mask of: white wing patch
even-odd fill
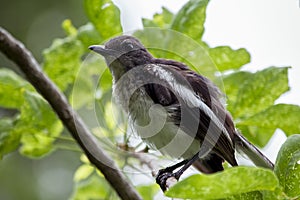
[[[228,132],[224,126],[220,121],[219,119],[211,109],[198,97],[196,95],[187,81],[184,81],[188,84],[184,85],[180,84],[176,79],[171,71],[166,70],[167,66],[166,65],[166,69],[158,65],[151,64],[149,67],[155,74],[159,79],[164,80],[168,83],[172,92],[177,96],[177,95],[181,97],[181,98],[188,106],[193,107],[197,107],[201,109],[218,127],[225,135],[231,143],[232,144],[231,138]],[[181,78],[184,79],[184,77]],[[213,141],[216,142],[218,141]]]

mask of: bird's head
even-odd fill
[[[107,64],[114,77],[114,78],[118,79],[125,73],[132,68],[138,66],[145,64],[150,63],[153,58],[152,56],[141,43],[139,40],[134,37],[126,35],[122,35],[124,36],[119,36],[112,39],[105,43],[105,45],[93,45],[89,47],[89,49],[101,55],[105,58]]]

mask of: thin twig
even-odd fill
[[[133,157],[134,157],[139,160],[140,163],[143,164],[148,167],[151,171],[151,176],[155,178],[158,174],[158,170],[157,169],[159,168],[156,163],[155,165],[154,159],[150,159],[145,153],[139,152],[134,152],[129,155]],[[179,181],[174,177],[169,177],[166,181],[166,185],[165,185],[167,189],[171,187]]]
[[[134,153],[130,153],[130,156],[134,157],[139,160],[140,163],[148,167],[151,171],[151,175],[156,178],[157,172],[158,167],[153,163],[153,159],[149,159],[145,153],[133,152]]]
[[[16,39],[4,29],[0,27],[0,50],[10,59],[15,62],[24,73],[26,75],[27,79],[48,102],[66,127],[83,150],[90,161],[92,163],[101,171],[107,180],[119,195],[121,199],[130,200],[141,199],[141,198],[132,185],[126,178],[114,162],[102,149],[99,145],[99,143],[90,132],[82,120],[68,103],[65,96],[61,93],[57,87],[42,71],[38,63],[32,55],[24,46],[21,42]]]

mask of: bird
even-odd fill
[[[158,171],[156,181],[164,192],[168,188],[167,181],[170,177],[178,178],[192,165],[203,173],[210,174],[224,170],[223,164],[226,160],[233,167],[238,165],[235,155],[236,151],[246,154],[256,166],[273,169],[274,165],[262,152],[247,140],[235,126],[232,117],[224,105],[224,96],[220,90],[212,81],[192,70],[185,63],[162,58],[155,58],[138,39],[130,35],[121,35],[111,39],[103,45],[91,45],[89,49],[103,56],[113,78],[112,89],[112,94],[116,101],[129,116],[128,124],[134,130],[149,147],[159,151],[163,154],[177,159],[182,158],[181,162]]]

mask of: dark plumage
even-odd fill
[[[131,36],[120,36],[110,40],[103,46],[91,46],[90,49],[104,56],[108,66],[113,76],[114,84],[114,95],[118,101],[129,115],[134,123],[133,126],[137,133],[141,135],[142,139],[151,146],[166,154],[176,157],[182,157],[186,160],[176,165],[162,170],[158,173],[157,181],[164,191],[167,177],[173,176],[178,179],[185,169],[192,164],[204,173],[211,173],[223,170],[222,164],[225,160],[233,166],[238,166],[235,157],[235,148],[239,149],[246,153],[253,161],[257,165],[270,168],[273,168],[273,164],[256,148],[243,137],[235,128],[232,118],[225,108],[220,99],[221,94],[217,87],[208,79],[191,70],[185,64],[172,60],[160,59],[154,58],[138,40]],[[156,124],[145,129],[142,129],[156,119],[165,119],[160,130],[156,130],[162,120],[158,120]],[[153,119],[150,112],[154,105],[161,105],[154,110]],[[178,171],[172,174],[173,170],[181,166],[185,166]]]

